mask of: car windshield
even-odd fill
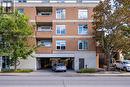
[[[57,66],[64,66],[64,64],[62,63],[58,63]]]
[[[130,64],[130,61],[125,61],[127,62],[122,62],[125,64]]]

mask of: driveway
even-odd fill
[[[49,76],[66,76],[64,77],[69,76],[67,77],[71,76],[76,75],[78,74],[73,70],[68,70],[65,72],[53,72],[52,70],[48,69],[44,70],[38,70],[34,72],[30,73],[30,75],[36,75]]]

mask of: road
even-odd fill
[[[129,87],[130,85],[130,77],[111,77],[103,76],[105,77],[99,76],[94,76],[78,77],[68,77],[62,76],[64,77],[60,76],[59,77],[57,76],[42,76],[38,75],[40,76],[0,76],[0,87]]]

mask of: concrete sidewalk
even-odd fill
[[[0,73],[0,76],[38,76],[49,77],[47,76],[52,77],[73,77],[88,76],[125,76],[128,77],[126,76],[130,77],[130,72],[122,72],[108,71],[110,72],[106,71],[104,72],[90,73],[83,73],[69,72],[39,72],[35,71],[37,72],[25,73]]]

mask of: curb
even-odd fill
[[[126,77],[130,77],[130,74],[55,74],[57,75],[53,74],[51,75],[47,74],[49,75],[45,74],[40,74],[26,73],[10,73],[12,74],[8,73],[1,73],[0,76],[46,76],[44,77],[48,76],[52,77],[50,76],[55,77],[63,77],[61,76],[66,77],[78,77],[89,76],[93,76],[91,77],[95,76],[99,76],[103,77],[107,76],[114,77],[121,77],[119,76]]]

